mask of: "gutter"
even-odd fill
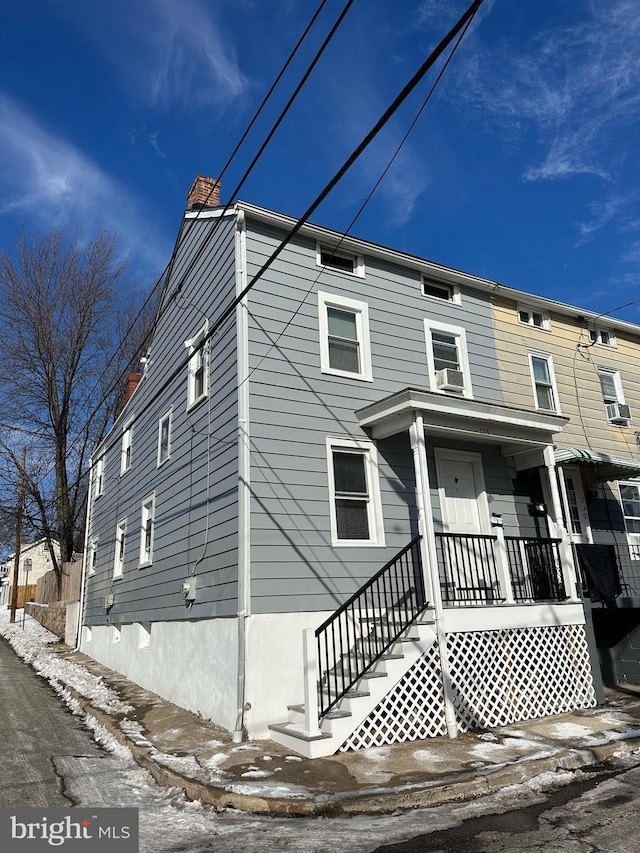
[[[89,458],[89,478],[87,504],[87,511],[85,523],[83,558],[81,577],[79,614],[77,636],[74,651],[79,651],[81,643],[81,634],[84,618],[84,611],[86,602],[85,589],[87,573],[88,547],[90,521],[92,506],[94,474],[93,458]]]

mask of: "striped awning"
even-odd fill
[[[570,447],[555,446],[554,451],[556,464],[574,464],[579,463],[596,465],[598,479],[606,481],[640,477],[640,458],[614,456],[590,450]]]

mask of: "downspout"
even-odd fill
[[[247,295],[236,307],[238,406],[238,551],[237,676],[237,717],[232,737],[233,743],[240,743],[243,738],[246,689],[246,644],[247,618],[250,613],[251,600],[250,593],[250,462],[249,385],[248,319]],[[235,238],[236,248],[236,295],[240,294],[247,286],[246,223],[244,211],[239,209],[237,214]]]
[[[80,594],[80,600],[78,630],[74,651],[79,651],[81,643],[81,637],[84,618],[85,598],[85,588],[87,573],[88,545],[90,520],[91,516],[92,506],[94,474],[93,459],[89,458],[89,479],[88,490],[87,511],[85,523],[83,558],[81,577]]]
[[[453,690],[450,673],[441,589],[439,576],[431,500],[430,486],[424,430],[423,416],[414,411],[414,419],[409,429],[411,446],[413,452],[416,482],[416,497],[423,527],[422,535],[426,545],[426,562],[429,579],[427,587],[430,591],[434,613],[436,640],[441,666],[446,728],[448,736],[453,739],[458,737],[458,727],[456,717]]]

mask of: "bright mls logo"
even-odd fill
[[[0,813],[0,849],[4,852],[38,853],[56,848],[66,851],[81,853],[138,853],[138,810],[131,808],[114,808],[92,809],[71,808],[67,809],[1,808]]]

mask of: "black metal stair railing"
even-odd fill
[[[319,678],[319,712],[322,719],[392,646],[427,606],[420,546],[421,537],[417,536],[364,585],[316,630]]]

